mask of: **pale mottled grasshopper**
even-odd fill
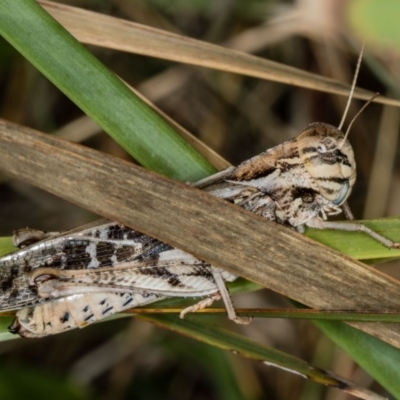
[[[225,281],[233,281],[236,276],[212,266],[188,254],[141,233],[108,221],[103,220],[88,226],[61,234],[45,234],[39,231],[21,230],[14,237],[14,242],[22,249],[0,259],[0,310],[18,310],[10,331],[25,337],[39,337],[63,332],[78,327],[82,327],[120,311],[159,300],[166,297],[207,297],[197,304],[182,311],[181,316],[209,305],[215,300],[222,297],[227,308],[229,318],[238,323],[248,323],[249,319],[241,319],[236,316],[225,286]],[[301,231],[306,226],[324,229],[363,231],[386,246],[399,248],[400,244],[383,237],[358,223],[328,222],[327,217],[344,211],[349,220],[351,215],[345,205],[356,179],[356,169],[353,151],[344,133],[339,129],[325,123],[312,123],[295,138],[273,148],[233,168],[221,172],[194,185],[213,195],[227,200],[268,219]]]

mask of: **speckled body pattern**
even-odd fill
[[[213,185],[204,189],[212,194],[232,201],[273,221],[293,227],[300,227],[317,218],[326,219],[326,215],[338,214],[342,211],[341,206],[349,197],[356,178],[356,167],[352,148],[347,140],[343,143],[344,134],[336,128],[330,125],[321,123],[315,123],[310,125],[294,138],[259,155],[241,164],[226,175],[222,183]]]
[[[0,259],[1,283],[0,305],[2,310],[18,310],[16,321],[11,329],[26,337],[37,337],[66,331],[78,327],[83,327],[95,321],[124,310],[153,302],[169,296],[207,296],[218,291],[208,264],[190,255],[133,230],[105,220],[96,226],[89,225],[77,231],[72,231],[54,238],[38,242]],[[236,279],[233,275],[225,273],[224,278],[229,281]],[[36,279],[32,282],[34,274]]]

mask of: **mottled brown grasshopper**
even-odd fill
[[[10,331],[25,337],[39,337],[63,332],[78,327],[82,327],[120,311],[157,301],[166,297],[206,297],[198,303],[182,311],[181,315],[209,306],[215,299],[223,299],[230,319],[238,323],[247,323],[251,320],[237,317],[224,283],[235,280],[236,276],[139,232],[108,221],[103,220],[94,224],[61,234],[45,234],[39,231],[21,230],[14,235],[14,242],[21,250],[0,259],[0,310],[18,310]],[[358,223],[350,222],[329,222],[326,217],[344,212],[349,220],[351,215],[346,203],[356,179],[356,167],[352,148],[341,128],[343,121],[338,128],[322,123],[310,124],[294,138],[234,167],[218,173],[194,185],[217,197],[222,198],[277,223],[302,231],[305,226],[317,228],[364,232],[387,247],[400,247],[399,243],[395,243]]]

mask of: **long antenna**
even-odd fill
[[[350,123],[346,131],[345,135],[338,148],[341,148],[347,138],[351,128],[353,124],[358,117],[366,108],[378,95],[379,97],[379,93],[375,93],[363,106],[353,118]]]
[[[343,126],[346,117],[349,109],[352,98],[355,88],[361,63],[364,50],[365,42],[364,42],[361,49],[358,59],[356,69],[353,80],[349,97],[346,106],[345,110],[343,114],[342,119],[338,127],[339,130],[341,130]]]

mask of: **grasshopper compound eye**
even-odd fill
[[[343,143],[344,137],[343,132],[331,125],[323,123],[312,123],[298,135],[298,148],[300,158],[305,168],[312,178],[321,195],[336,206],[343,204],[349,196],[356,179],[356,167],[353,150],[347,139]]]

